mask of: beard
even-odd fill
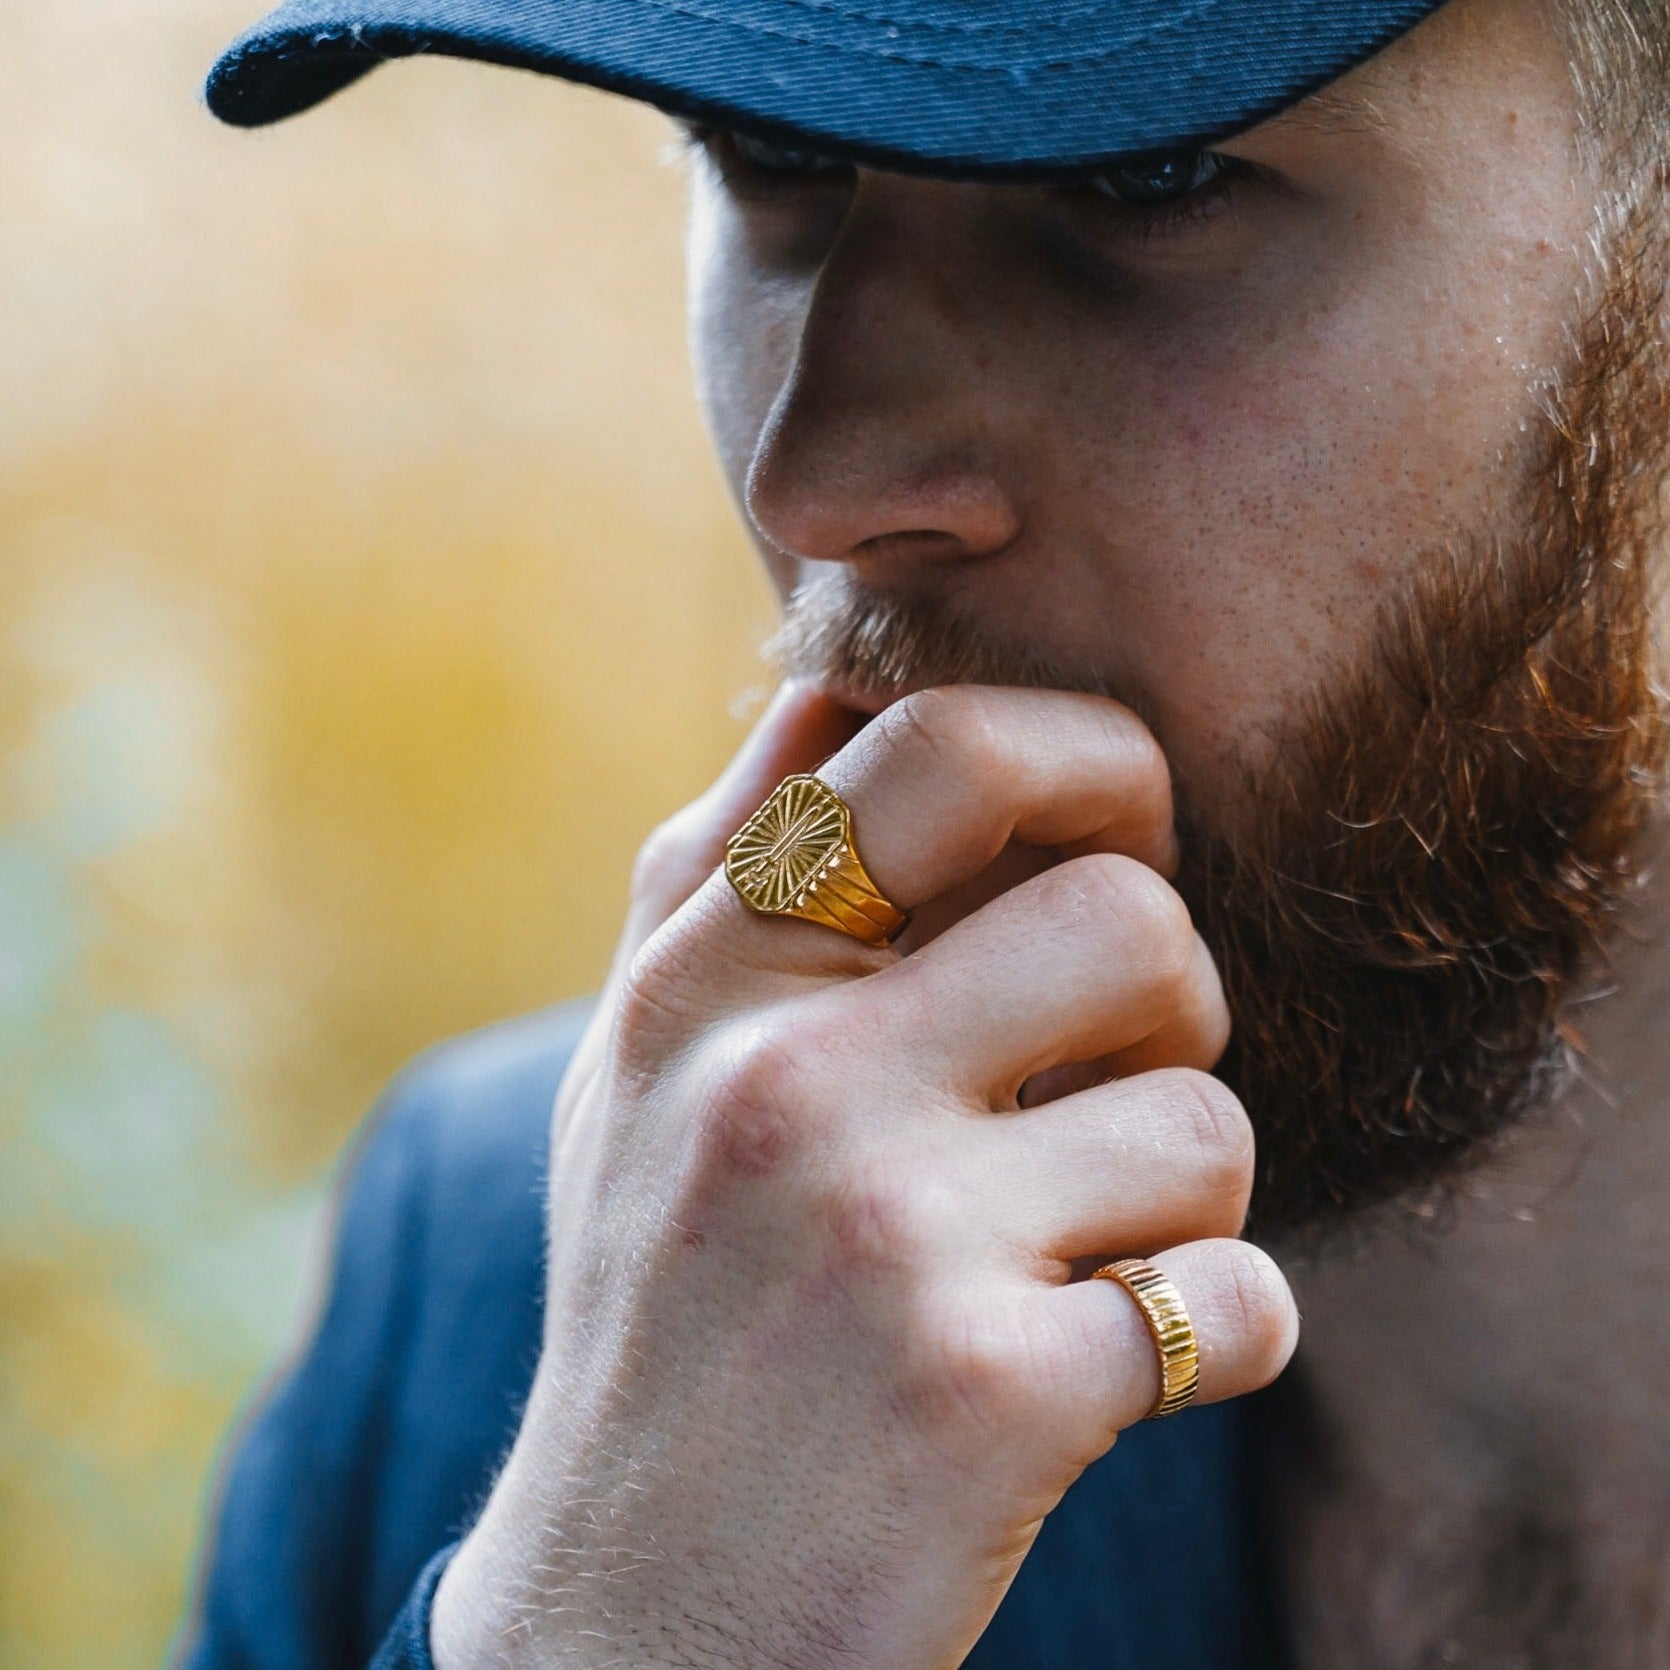
[[[1328,1228],[1376,1203],[1431,1200],[1533,1110],[1556,1100],[1582,1060],[1573,1008],[1605,987],[1604,954],[1617,918],[1643,879],[1642,835],[1660,795],[1667,723],[1654,665],[1651,603],[1670,411],[1651,243],[1619,233],[1598,299],[1576,334],[1568,367],[1542,389],[1547,435],[1517,481],[1512,537],[1482,536],[1427,553],[1381,610],[1366,652],[1329,672],[1275,731],[1270,761],[1238,786],[1234,835],[1214,830],[1195,786],[1175,784],[1183,860],[1178,885],[1218,965],[1235,1030],[1218,1072],[1247,1106],[1260,1152],[1250,1227],[1264,1237]],[[928,684],[991,683],[1121,694],[1085,670],[997,642],[943,593],[885,597],[855,589],[837,569],[797,590],[770,650],[788,672],[886,696]]]

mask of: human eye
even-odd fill
[[[1179,149],[1132,156],[1068,183],[1068,189],[1112,205],[1118,211],[1123,230],[1145,237],[1176,234],[1205,223],[1227,206],[1233,186],[1251,167],[1222,153],[1201,149]]]
[[[704,153],[714,164],[727,187],[742,197],[768,198],[817,188],[850,184],[856,175],[852,164],[837,157],[781,141],[729,129],[689,124],[684,129],[687,143]]]

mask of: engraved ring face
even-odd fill
[[[850,814],[842,799],[816,777],[798,774],[785,779],[726,846],[725,872],[733,887],[753,909],[780,915],[805,904],[808,890],[838,865],[850,842]]]

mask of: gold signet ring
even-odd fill
[[[871,945],[887,944],[901,932],[910,918],[882,895],[864,869],[853,840],[851,810],[838,794],[814,775],[794,775],[786,777],[727,844],[723,868],[732,886],[748,907],[763,914],[793,916],[834,928]]]
[[[1094,1276],[1120,1282],[1139,1305],[1160,1356],[1161,1384],[1159,1399],[1145,1418],[1158,1418],[1177,1413],[1193,1399],[1198,1385],[1198,1342],[1178,1289],[1161,1273],[1142,1259],[1126,1258],[1096,1270]]]

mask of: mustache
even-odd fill
[[[891,700],[919,688],[957,684],[984,684],[1071,691],[1113,698],[1135,707],[1127,693],[1114,689],[1102,674],[1032,646],[1004,641],[989,625],[971,619],[948,594],[940,592],[878,593],[858,585],[843,569],[819,572],[795,587],[785,606],[780,624],[762,647],[762,656],[781,673],[862,696]]]

